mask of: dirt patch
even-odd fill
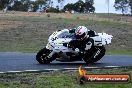
[[[0,20],[0,31],[3,30],[7,29],[16,28],[22,25],[23,23],[19,21],[12,21],[4,20]]]

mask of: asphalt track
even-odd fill
[[[81,61],[71,62],[62,62],[54,61],[50,64],[46,65],[39,64],[35,59],[36,53],[27,53],[11,52],[0,52],[0,72],[8,72],[15,71],[13,72],[18,71],[32,71],[48,69],[63,69],[78,68],[81,64],[84,67],[88,68],[105,67],[115,67],[132,66],[132,55],[105,55],[101,60],[97,62],[92,65],[86,65],[85,62]]]

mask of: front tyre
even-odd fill
[[[52,52],[48,49],[44,48],[42,49],[38,52],[36,56],[36,60],[41,64],[49,64],[51,62],[55,59],[54,57],[48,58],[47,56]]]

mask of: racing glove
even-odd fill
[[[79,52],[81,51],[77,48],[75,48],[75,52]]]

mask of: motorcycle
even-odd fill
[[[56,31],[49,37],[47,45],[37,53],[36,58],[37,61],[41,64],[48,64],[53,61],[55,60],[57,61],[64,62],[81,61],[85,61],[87,64],[96,62],[102,58],[105,54],[106,51],[105,46],[106,45],[110,44],[113,36],[111,35],[109,35],[105,33],[98,33],[94,36],[91,36],[90,39],[91,39],[89,44],[93,44],[92,45],[87,51],[81,51],[77,48],[73,46],[77,44],[76,41],[77,41],[75,37],[75,34],[73,33],[69,33],[69,30],[68,29],[64,29],[62,30]]]

